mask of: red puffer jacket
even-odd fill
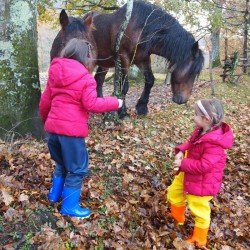
[[[225,149],[231,148],[233,143],[233,134],[231,128],[226,123],[222,123],[221,127],[207,133],[200,137],[201,138],[196,139],[200,131],[199,127],[195,130],[189,141],[176,147],[176,153],[180,151],[184,152],[188,150],[187,158],[184,158],[181,163],[180,171],[184,172],[184,193],[189,194],[200,196],[214,196],[220,191],[226,159]]]
[[[116,97],[108,97],[98,98],[96,90],[96,82],[92,75],[90,75],[87,69],[82,64],[75,60],[63,58],[54,58],[50,67],[48,80],[46,88],[41,97],[39,108],[40,108],[40,113],[42,120],[45,124],[45,131],[62,135],[80,137],[84,137],[88,136],[88,123],[89,113],[92,112],[100,113],[105,112],[114,111],[118,109],[118,101]]]

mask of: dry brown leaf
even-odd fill
[[[21,194],[18,199],[18,201],[22,202],[25,201],[29,201],[29,197],[25,194]]]
[[[5,217],[7,221],[13,221],[16,217],[18,215],[18,211],[10,207],[11,208],[7,208],[9,209],[4,213],[4,217]]]
[[[196,248],[192,245],[193,244],[188,243],[181,239],[182,238],[177,237],[173,242],[174,247],[178,250],[192,250]]]
[[[10,194],[10,190],[6,189],[3,187],[1,189],[1,197],[6,206],[9,206],[14,200],[13,196]]]

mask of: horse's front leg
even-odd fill
[[[106,75],[108,71],[108,68],[103,68],[99,66],[98,67],[96,73],[94,77],[97,83],[97,96],[99,97],[103,97],[103,85],[105,78]]]
[[[155,78],[154,77],[150,66],[147,70],[143,70],[145,81],[144,89],[136,105],[136,111],[138,115],[145,115],[148,113],[148,109],[147,105],[149,100],[149,96],[151,91],[152,86],[153,88]]]

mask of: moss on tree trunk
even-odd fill
[[[217,31],[213,31],[211,35],[212,45],[212,65],[213,69],[215,67],[221,66],[220,57],[220,30],[215,30]]]
[[[218,67],[222,65],[221,64],[219,53],[216,58],[213,59],[212,65],[213,69],[214,67]]]
[[[0,138],[6,139],[13,136],[24,136],[28,134],[40,137],[43,133],[42,125],[39,117],[38,106],[41,93],[39,79],[37,48],[37,30],[36,23],[35,8],[31,2],[27,0],[18,0],[10,2],[6,0],[1,6],[0,14],[5,17],[5,21],[0,24],[0,98]]]

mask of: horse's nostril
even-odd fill
[[[182,104],[183,103],[183,99],[181,95],[177,95],[173,96],[173,101],[178,104]]]

